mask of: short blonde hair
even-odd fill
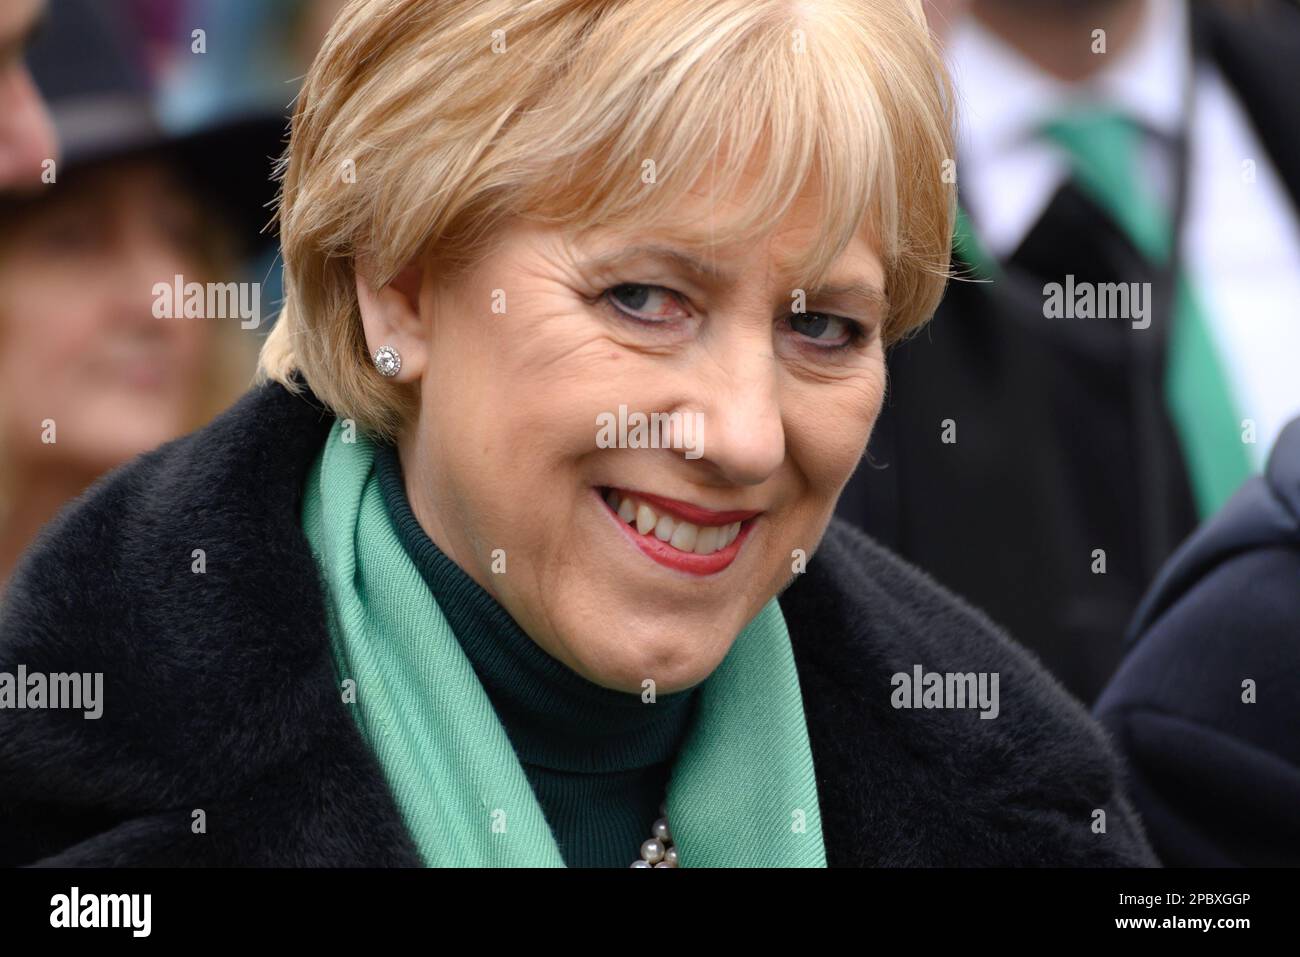
[[[471,267],[491,250],[495,227],[516,216],[578,228],[666,223],[668,210],[707,171],[721,195],[731,195],[754,160],[762,161],[743,217],[715,242],[740,241],[773,229],[815,176],[822,190],[821,236],[799,268],[815,287],[864,224],[880,245],[890,306],[883,335],[889,343],[924,324],[936,308],[949,272],[956,193],[951,178],[952,126],[950,83],[918,0],[353,0],[342,10],[309,70],[295,108],[290,142],[281,163],[280,231],[285,267],[285,304],[260,356],[260,373],[295,389],[298,369],[321,400],[375,434],[392,438],[413,413],[411,390],[394,389],[370,365],[356,297],[354,263],[363,258],[379,286],[425,256],[450,278]],[[645,185],[645,161],[653,160],[658,185]],[[718,155],[734,159],[717,175]]]

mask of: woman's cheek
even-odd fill
[[[798,466],[819,495],[833,497],[855,469],[864,451],[883,404],[885,375],[882,361],[839,381],[811,384],[799,394],[792,417],[791,454],[799,456]]]

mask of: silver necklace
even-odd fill
[[[635,868],[647,868],[651,867],[674,868],[678,867],[678,850],[673,841],[666,813],[666,802],[660,804],[659,811],[661,816],[652,825],[652,836],[640,846],[640,857],[629,866]]]

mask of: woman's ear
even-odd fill
[[[369,356],[373,358],[376,351],[385,345],[397,349],[401,359],[400,371],[391,379],[398,382],[417,382],[426,368],[430,331],[420,311],[420,297],[424,270],[416,263],[409,264],[387,285],[375,289],[367,277],[369,270],[358,260],[355,268],[357,295]]]

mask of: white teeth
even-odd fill
[[[688,522],[679,522],[674,531],[670,544],[676,549],[689,552],[693,551],[699,532],[698,527]]]
[[[681,551],[705,555],[710,554],[731,544],[739,534],[741,523],[736,522],[723,526],[709,526],[701,527],[666,514],[660,515],[651,507],[630,497],[622,499],[617,491],[611,489],[604,499],[623,522],[634,526],[641,535],[651,535]]]
[[[646,534],[656,527],[657,523],[657,516],[650,507],[644,504],[640,504],[637,510],[636,517],[636,525],[637,529],[640,534]]]
[[[717,527],[711,526],[701,529],[697,538],[694,551],[697,554],[707,555],[717,550],[719,546],[719,536]]]

